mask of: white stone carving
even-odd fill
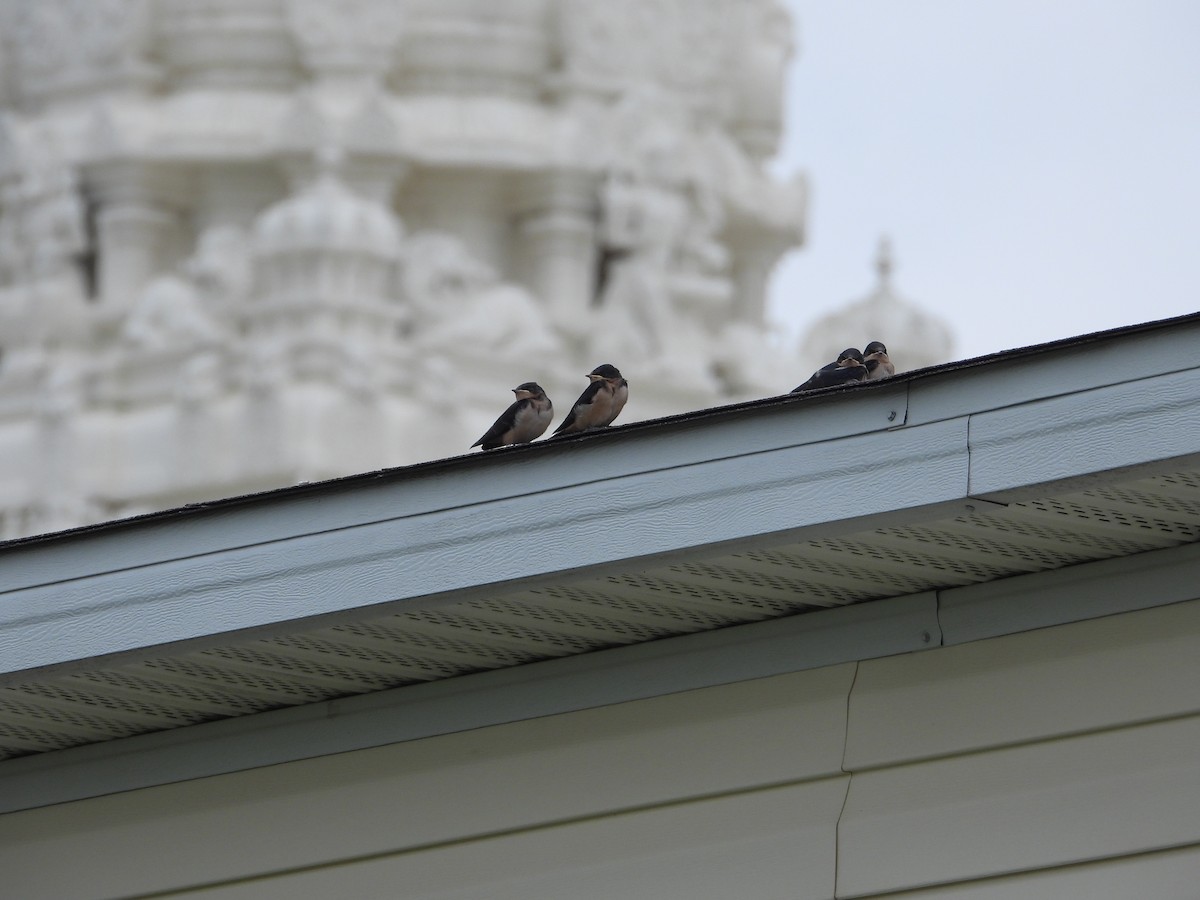
[[[727,104],[722,88],[739,48],[730,41],[730,22],[738,6],[721,0],[610,0],[600,3],[584,0],[562,0],[561,30],[566,83],[571,89],[608,95],[620,94],[635,86],[651,84],[678,91],[688,102],[707,107],[723,107]]]
[[[15,204],[10,194],[8,198],[0,200],[0,285],[6,285],[22,279],[25,259]]]
[[[502,281],[491,267],[470,255],[461,241],[452,234],[425,232],[412,235],[405,247],[404,283],[405,295],[413,310],[411,335],[418,356],[437,355],[463,359],[478,358],[514,363],[523,360],[537,360],[544,365],[558,355],[560,342],[550,326],[540,304],[524,289]]]
[[[203,87],[246,89],[280,89],[298,81],[299,69],[298,51],[285,25],[285,0],[159,0],[158,11],[161,50],[173,85],[180,88]]]
[[[146,86],[154,80],[156,70],[147,58],[151,33],[151,0],[25,0],[13,4],[13,51],[22,93],[36,99],[52,99],[114,86]]]
[[[769,159],[776,151],[782,131],[783,90],[787,65],[794,53],[795,41],[790,16],[777,0],[748,0],[741,9],[741,25],[745,30],[745,38],[734,71],[731,118],[731,132],[755,161]]]
[[[64,159],[58,137],[48,125],[34,129],[26,139],[30,152],[18,155],[15,138],[10,136],[8,178],[0,177],[0,279],[40,281],[75,268],[88,247],[84,205],[80,194],[78,174]]]
[[[28,193],[22,198],[25,204],[23,212],[25,244],[32,275],[35,279],[52,276],[77,263],[88,247],[84,205],[79,193],[76,173],[66,167],[55,170],[42,172],[39,178],[28,185]]]
[[[196,286],[206,305],[214,308],[244,302],[247,298],[251,280],[251,259],[247,233],[237,225],[214,225],[203,231],[197,241],[194,254],[183,266],[183,272]]]
[[[409,16],[405,24],[394,81],[401,93],[436,93],[466,96],[496,96],[535,99],[541,90],[550,59],[549,23],[554,3],[550,0],[507,0],[501,3],[490,0],[408,0]]]
[[[384,261],[394,260],[399,253],[402,229],[396,216],[382,205],[358,196],[344,184],[331,166],[327,166],[312,183],[290,198],[264,212],[255,225],[255,243],[258,254],[263,257],[339,251],[348,255],[360,254]]]
[[[328,158],[316,179],[289,198],[265,211],[255,223],[253,240],[257,288],[264,300],[287,303],[343,305],[382,300],[394,294],[395,263],[400,254],[402,229],[397,217],[381,204],[355,194],[335,174],[340,161]]]
[[[320,78],[375,82],[382,78],[390,66],[400,35],[403,22],[403,6],[393,0],[340,0],[336,4],[323,0],[285,0],[289,23],[306,67]]]
[[[669,283],[672,263],[687,225],[688,208],[683,198],[669,188],[626,174],[611,176],[606,180],[602,195],[602,236],[609,260],[606,282],[599,303],[604,319],[612,324],[605,329],[618,342],[632,339],[631,352],[644,359],[666,353],[671,342],[671,329],[676,319]]]
[[[155,279],[144,290],[125,321],[122,331],[122,338],[141,349],[168,349],[176,346],[216,343],[220,337],[220,332],[209,316],[205,314],[200,304],[199,294],[195,287],[177,276],[167,275]]]

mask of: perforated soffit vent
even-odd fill
[[[429,610],[404,612],[150,660],[50,677],[0,690],[0,758],[9,758],[608,648],[928,590],[965,585],[1189,543],[1200,539],[1200,472],[1182,472],[983,510],[932,523],[870,530],[843,537],[569,581]]]

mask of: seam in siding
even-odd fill
[[[973,467],[971,425],[975,417],[974,413],[966,415],[966,447],[967,463],[965,491],[964,496],[968,497],[972,497]]]
[[[841,823],[847,807],[851,785],[853,778],[853,772],[847,769],[846,764],[850,719],[851,702],[859,671],[861,662],[856,660],[846,699],[846,714],[843,738],[842,756],[839,766],[840,770],[848,776],[845,783],[845,792],[835,825],[834,836],[835,851],[834,858],[834,898],[839,897],[839,888],[838,881],[840,873],[840,833]]]

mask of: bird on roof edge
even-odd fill
[[[590,382],[576,401],[567,416],[555,431],[555,435],[577,433],[610,425],[622,410],[628,398],[628,383],[617,368],[609,363],[598,366],[587,376]]]
[[[887,348],[881,341],[871,341],[864,350],[863,359],[867,371],[866,380],[870,381],[883,379],[895,375],[895,367],[888,354]]]
[[[806,381],[792,390],[792,393],[814,390],[864,380],[868,374],[863,355],[856,347],[843,350],[835,361],[820,368]]]
[[[526,382],[513,389],[516,399],[499,417],[488,430],[472,447],[481,446],[484,451],[508,445],[531,442],[544,433],[552,420],[553,412],[552,402],[540,385],[535,382]]]

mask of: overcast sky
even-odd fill
[[[944,318],[956,333],[958,359],[1200,309],[1200,3],[1193,0],[788,0],[799,36],[786,103],[787,132],[776,170],[807,172],[812,193],[808,243],[779,266],[771,290],[771,313],[793,339],[818,316],[866,294],[874,284],[872,264],[880,234],[891,236],[895,258],[894,283],[901,294]]]

